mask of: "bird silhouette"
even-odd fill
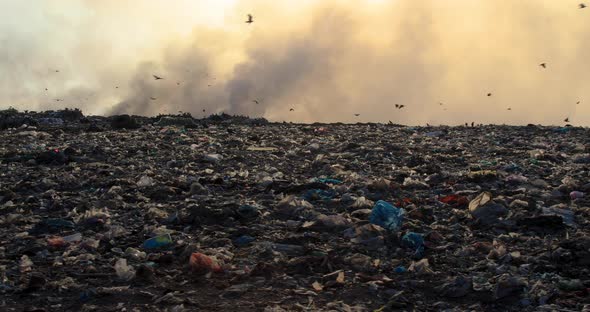
[[[546,63],[542,63],[538,65],[542,67],[545,68],[546,68]]]
[[[564,119],[564,122],[569,122],[569,117],[568,117]]]
[[[580,9],[583,9],[587,7],[586,4],[582,3],[580,3],[579,6]]]
[[[399,104],[395,104],[395,107],[398,108],[399,108]]]
[[[492,93],[487,93],[488,98],[489,97],[492,96]]]
[[[355,113],[355,114],[353,115],[357,117],[361,115],[357,113]]]
[[[154,97],[150,97],[151,100],[156,100],[158,99]]]
[[[248,14],[248,19],[245,23],[251,24],[252,22],[253,24],[253,16],[250,14]]]
[[[155,75],[153,75],[153,76],[155,80],[160,80],[165,78]]]
[[[255,103],[255,104],[259,104],[259,102],[260,101],[256,100],[251,101]]]
[[[180,85],[180,82],[177,82],[177,85]]]
[[[508,108],[506,109],[510,111],[511,109],[512,108]]]
[[[405,107],[405,105],[399,105],[399,109],[401,109]]]
[[[48,91],[48,88],[45,88],[45,91]]]
[[[294,109],[292,108],[290,108],[290,111],[294,111]]]
[[[55,70],[56,74],[57,73],[61,72],[59,70]]]
[[[204,110],[203,108],[202,112],[206,112],[205,108]]]
[[[120,87],[118,86],[114,87],[117,89]]]
[[[580,101],[577,101],[576,104],[580,104]]]
[[[442,106],[444,104],[441,102],[439,102],[439,105]]]
[[[60,102],[64,100],[62,99],[55,99],[56,102]]]

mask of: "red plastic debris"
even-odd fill
[[[439,199],[439,201],[455,207],[463,206],[464,205],[468,205],[469,201],[467,198],[468,197],[452,194],[454,195],[449,195]]]
[[[222,272],[223,270],[217,260],[204,254],[200,253],[192,253],[190,259],[189,264],[192,271],[198,273],[207,273],[211,272],[218,273]]]
[[[47,241],[48,245],[52,247],[61,247],[66,245],[66,244],[65,240],[61,237],[56,237],[52,238],[48,238]]]

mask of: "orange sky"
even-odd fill
[[[189,111],[200,117],[202,110],[264,116],[272,120],[345,122],[374,121],[414,124],[455,124],[469,122],[520,124],[534,123],[559,124],[568,116],[574,124],[590,125],[590,67],[585,60],[590,50],[590,9],[579,9],[577,1],[529,0],[390,0],[273,0],[174,0],[100,0],[3,0],[0,4],[0,104],[25,109],[46,109],[64,106],[82,108],[85,112],[101,114],[120,113],[155,114],[163,112]],[[252,26],[244,23],[249,12],[256,18]],[[165,76],[165,80],[153,81],[153,73]],[[404,110],[395,109],[394,104],[405,104]],[[547,62],[546,70],[538,65]]]

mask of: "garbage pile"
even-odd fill
[[[152,118],[133,116],[109,117],[8,112],[0,137],[0,311],[461,311],[590,311],[590,132],[586,128],[536,126],[421,127],[375,124],[286,124],[226,115],[197,120],[187,115]]]

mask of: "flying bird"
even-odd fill
[[[165,78],[161,77],[160,77],[156,75],[153,75],[153,76],[155,80],[160,80]]]
[[[48,91],[48,88],[45,88],[45,91]]]
[[[487,96],[490,97],[492,96],[492,93],[487,93]]]
[[[405,105],[399,105],[398,109],[401,109],[405,107]]]
[[[564,119],[564,122],[569,122],[569,117],[568,117]]]
[[[582,3],[580,3],[579,6],[580,9],[583,9],[587,7],[586,4]]]
[[[357,113],[355,113],[355,114],[353,115],[357,117],[361,115]]]
[[[395,107],[398,108],[399,108],[399,104],[395,104]]]
[[[577,101],[576,104],[580,104],[580,101]]]
[[[294,109],[292,108],[290,108],[290,111],[294,111]]]
[[[114,87],[117,89],[120,87],[118,86]]]
[[[55,99],[56,103],[57,102],[63,101],[63,99]]]
[[[439,105],[442,106],[444,104],[441,102],[439,102]]]
[[[253,23],[253,16],[250,14],[248,14],[248,20],[245,22],[249,24]]]
[[[510,111],[511,109],[512,108],[508,108],[506,109]]]
[[[151,100],[156,100],[158,99],[154,97],[150,97]]]
[[[538,65],[542,67],[545,68],[546,68],[546,63],[542,63]]]
[[[255,104],[259,104],[259,102],[260,101],[256,100],[251,101],[255,103]]]
[[[206,112],[205,108],[204,110],[203,108],[202,112]]]
[[[177,85],[180,85],[180,82],[177,82]]]

